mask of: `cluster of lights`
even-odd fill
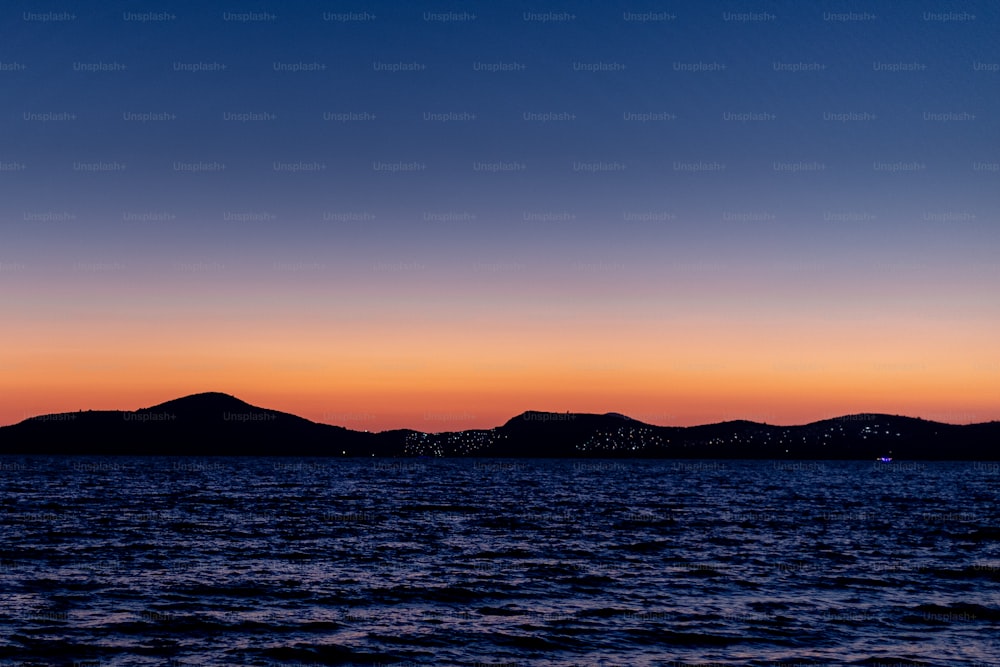
[[[878,429],[880,428],[878,424],[871,426],[865,426],[861,431],[862,438],[866,440],[870,434],[873,437],[878,437],[880,434]],[[889,436],[893,435],[889,430],[884,430],[880,435]],[[900,438],[901,434],[897,432],[895,436]]]
[[[432,456],[437,457],[466,456],[488,453],[500,440],[508,437],[500,428],[485,430],[473,430],[432,434],[424,433],[409,433],[405,438],[404,451],[406,456]],[[667,448],[671,441],[662,437],[655,429],[644,426],[624,425],[614,429],[598,431],[584,442],[576,445],[576,451],[583,453],[608,452],[625,453]],[[800,443],[806,445],[815,438],[823,446],[848,436],[842,423],[828,425],[820,434],[813,433],[794,436],[792,429],[771,430],[765,429],[748,433],[713,437],[698,441],[687,441],[682,444],[690,447],[719,446],[747,444],[790,446]],[[863,439],[889,437],[893,435],[887,427],[879,424],[871,424],[863,427],[859,433]],[[897,431],[895,437],[902,437]]]
[[[452,456],[468,456],[487,450],[497,443],[499,439],[507,437],[494,429],[429,434],[425,433],[407,433],[404,444],[404,454],[408,456],[433,456],[437,457]]]
[[[591,451],[636,451],[654,447],[665,447],[665,440],[648,427],[623,426],[614,431],[604,431],[596,433],[584,443],[577,445],[577,449],[582,452]]]

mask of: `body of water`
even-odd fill
[[[2,457],[0,466],[0,665],[317,665],[663,665],[931,665],[1000,666],[1000,471],[997,463],[552,460]]]

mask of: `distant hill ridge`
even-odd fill
[[[292,414],[255,406],[223,392],[204,392],[132,411],[85,411],[40,415],[0,429],[0,454],[210,455],[387,456],[433,456],[622,458],[873,459],[884,455],[900,459],[951,460],[1000,460],[1000,422],[954,425],[911,417],[861,413],[794,426],[777,426],[741,420],[687,427],[650,425],[615,412],[603,414],[527,411],[494,428],[430,434],[407,429],[369,433],[311,421]]]
[[[222,411],[228,410],[235,411],[250,409],[255,410],[262,410],[231,395],[220,392],[204,392],[178,398],[147,408],[141,409],[141,411],[153,411],[160,410],[169,411],[173,410],[180,411],[205,411],[209,410]]]

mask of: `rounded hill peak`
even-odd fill
[[[168,401],[148,408],[144,408],[139,412],[162,411],[175,412],[188,414],[197,413],[215,413],[252,408],[257,408],[231,395],[220,392],[204,392],[186,396]]]

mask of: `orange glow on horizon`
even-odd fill
[[[474,301],[442,323],[437,307],[422,315],[416,308],[404,318],[373,307],[344,317],[323,309],[285,310],[280,302],[268,298],[263,306],[254,303],[222,304],[222,314],[174,300],[131,309],[126,302],[79,309],[57,316],[55,307],[13,314],[0,333],[0,425],[40,414],[83,409],[137,409],[201,391],[223,391],[256,405],[361,430],[404,428],[431,431],[491,428],[524,411],[619,412],[656,425],[689,425],[743,418],[777,424],[797,424],[856,412],[885,412],[960,423],[1000,420],[1000,340],[987,313],[963,320],[929,319],[913,312],[867,312],[851,317],[849,310],[809,311],[780,319],[752,309],[717,312],[703,305],[681,318],[671,311],[625,301],[608,305],[611,315],[599,316],[581,306],[526,304],[518,317],[476,306]]]

